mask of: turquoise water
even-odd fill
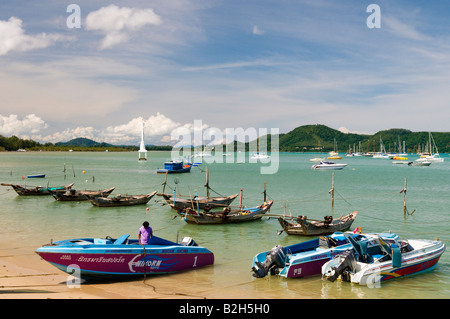
[[[156,196],[145,206],[110,208],[93,207],[89,202],[57,202],[51,197],[20,197],[10,187],[1,186],[0,191],[0,241],[14,247],[23,242],[31,243],[36,248],[52,240],[82,237],[117,237],[125,233],[137,238],[137,231],[144,220],[148,220],[158,236],[171,240],[185,236],[193,237],[196,242],[215,253],[215,266],[166,278],[175,285],[190,285],[195,272],[195,283],[217,291],[216,297],[264,298],[450,298],[450,254],[445,252],[435,270],[426,273],[385,283],[379,288],[361,287],[341,282],[332,283],[321,280],[320,276],[295,280],[275,277],[253,278],[250,270],[253,256],[278,244],[287,245],[310,239],[277,233],[281,228],[277,220],[264,218],[260,221],[233,225],[188,225]],[[183,194],[205,194],[205,170],[208,165],[210,173],[210,184],[213,190],[222,195],[237,194],[242,187],[244,196],[243,203],[248,206],[259,205],[263,200],[264,183],[267,182],[267,196],[275,201],[270,213],[277,214],[290,213],[320,219],[327,215],[339,216],[355,210],[359,212],[353,227],[360,226],[367,232],[393,231],[403,238],[441,239],[448,246],[450,239],[449,193],[450,157],[444,154],[445,163],[434,163],[429,167],[410,167],[406,165],[393,165],[390,160],[359,157],[341,159],[349,165],[343,170],[335,171],[335,202],[333,211],[331,205],[332,171],[313,171],[309,159],[319,154],[280,153],[278,173],[268,175],[260,174],[261,163],[228,164],[224,163],[204,163],[187,174],[169,175],[167,184]],[[74,189],[103,189],[115,186],[114,194],[143,194],[162,189],[165,176],[154,173],[170,156],[170,152],[149,152],[147,161],[138,161],[137,153],[28,152],[24,153],[0,153],[0,182],[34,185],[64,185],[75,182]],[[403,196],[400,192],[404,186],[407,177],[407,209],[414,214],[403,217]],[[22,179],[23,176],[45,172],[46,179]],[[233,203],[238,206],[239,196]],[[120,285],[134,285],[125,282]],[[410,160],[418,158],[410,155]]]

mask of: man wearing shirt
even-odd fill
[[[142,224],[144,225],[140,227],[138,236],[139,240],[140,245],[144,245],[148,244],[149,240],[152,236],[152,229],[149,225],[148,221],[146,221]]]

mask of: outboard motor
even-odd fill
[[[264,263],[256,262],[257,267],[252,267],[253,272],[254,272],[253,276],[257,278],[262,278],[266,276],[270,272],[271,275],[275,275],[279,268],[285,267],[286,253],[286,249],[279,245],[278,245],[273,248],[267,253]]]
[[[334,269],[334,274],[331,276],[326,277],[329,281],[334,282],[341,274],[341,280],[349,282],[351,278],[350,277],[349,272],[353,272],[355,270],[356,266],[356,261],[353,250],[348,250],[334,257],[336,258],[340,258],[340,262],[336,267],[332,267],[333,271]]]
[[[198,246],[198,244],[190,237],[185,237],[181,240],[180,244],[184,246]]]

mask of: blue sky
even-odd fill
[[[447,131],[450,117],[450,25],[448,21],[450,1],[272,0],[181,0],[75,1],[45,0],[35,1],[5,0],[0,2],[0,134],[6,136],[16,135],[44,142],[66,141],[76,137],[86,137],[111,143],[138,144],[142,118],[146,122],[146,143],[166,144],[172,131],[181,127],[191,129],[195,120],[201,120],[205,127],[225,128],[278,128],[280,132],[287,132],[301,125],[320,123],[333,128],[363,133],[372,133],[389,128],[404,128],[416,131]],[[369,4],[377,4],[380,9],[381,28],[368,28],[366,21],[370,14],[366,10]],[[81,9],[81,28],[69,28],[67,7],[73,3]]]

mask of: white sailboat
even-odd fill
[[[415,161],[422,162],[444,162],[444,159],[440,157],[436,144],[432,136],[431,132],[429,132],[429,139],[428,144],[427,151],[421,154],[419,159]]]
[[[388,159],[390,158],[388,154],[386,152],[384,144],[380,136],[380,152],[375,153],[373,156],[373,158],[379,158]]]
[[[334,150],[331,152],[329,152],[329,157],[328,155],[327,159],[342,159],[341,155],[340,157],[337,151],[337,146],[336,139],[334,139]]]
[[[139,154],[138,159],[141,160],[147,160],[147,152],[144,141],[144,121],[142,118],[142,124],[141,137],[140,148],[138,152]]]

